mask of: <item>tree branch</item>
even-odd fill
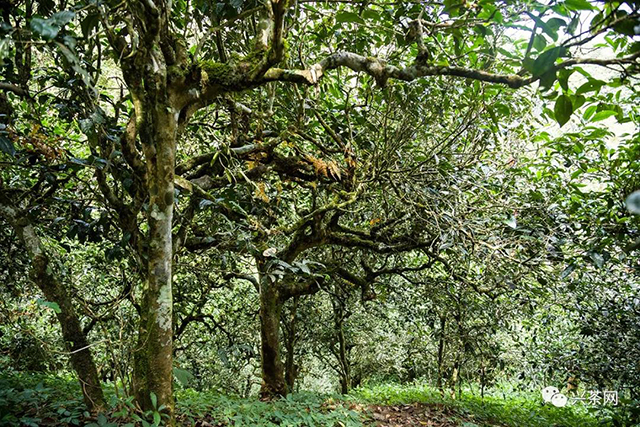
[[[263,77],[263,81],[281,81],[312,85],[317,83],[327,71],[343,67],[347,67],[354,71],[367,73],[373,77],[380,86],[384,86],[389,78],[405,81],[412,81],[418,78],[430,76],[451,76],[471,79],[491,83],[503,84],[515,89],[528,85],[540,79],[540,76],[533,76],[525,77],[515,74],[497,74],[469,68],[450,66],[436,66],[417,63],[403,68],[390,65],[378,58],[362,56],[351,52],[336,52],[305,70],[296,70],[272,68],[267,71]],[[566,60],[554,67],[557,70],[580,64],[588,64],[604,66],[613,65],[637,64],[636,60],[640,57],[640,51],[627,57],[602,59],[590,58],[574,58]]]
[[[5,91],[11,92],[23,98],[31,99],[31,96],[28,90],[25,89],[14,84],[6,82],[0,82],[0,90]]]

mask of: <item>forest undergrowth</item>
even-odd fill
[[[313,426],[324,427],[389,426],[473,427],[488,426],[531,427],[563,426],[567,427],[634,426],[624,421],[633,406],[623,401],[618,408],[596,409],[581,405],[574,405],[563,408],[544,405],[538,393],[524,392],[495,388],[486,392],[484,396],[467,389],[455,398],[430,386],[418,383],[411,385],[386,384],[357,388],[347,395],[304,392],[291,394],[284,398],[269,402],[226,395],[216,391],[199,392],[192,389],[177,390],[177,421],[180,426]],[[92,415],[86,409],[80,398],[77,382],[73,379],[40,374],[12,372],[0,374],[0,426],[76,426],[99,427],[134,426],[160,426],[164,424],[161,406],[151,411],[141,412],[134,406],[132,398],[125,397],[111,385],[106,388],[108,407],[104,412]]]

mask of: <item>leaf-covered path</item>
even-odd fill
[[[368,408],[371,413],[368,421],[366,425],[381,427],[417,426],[440,427],[456,427],[466,424],[461,424],[461,420],[452,410],[447,408],[442,405],[427,405],[418,403],[399,405],[388,406],[372,405]]]

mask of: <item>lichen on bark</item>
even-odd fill
[[[158,306],[157,315],[156,321],[161,329],[168,330],[172,329],[172,309],[171,311],[172,301],[171,286],[165,285],[161,287],[157,301]]]

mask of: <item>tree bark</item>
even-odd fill
[[[342,394],[347,394],[352,387],[351,376],[350,363],[348,359],[346,344],[346,340],[344,334],[343,321],[342,316],[336,326],[339,345],[339,360],[341,367],[341,376],[340,381]]]
[[[348,352],[347,345],[344,333],[344,320],[350,316],[345,307],[348,294],[341,288],[336,291],[337,297],[333,302],[334,322],[335,333],[338,343],[338,352],[334,355],[338,358],[341,392],[343,394],[347,394],[352,387],[350,364],[348,357]]]
[[[440,334],[438,347],[437,372],[437,387],[441,393],[444,393],[443,381],[444,355],[445,337],[446,317],[442,316],[440,318]]]
[[[148,354],[146,347],[146,342],[148,335],[147,325],[148,313],[148,305],[145,301],[147,294],[143,294],[140,306],[137,343],[133,355],[133,376],[132,380],[133,396],[141,408],[147,408],[151,406],[150,396],[147,387],[147,377],[149,365]],[[146,276],[143,283],[146,283]]]
[[[279,329],[280,317],[282,309],[282,302],[279,296],[278,290],[274,283],[270,282],[268,277],[262,276],[260,282],[260,305],[261,339],[262,375],[263,380],[260,393],[261,398],[266,399],[271,399],[278,396],[284,396],[287,392],[287,387],[284,376],[284,368],[280,356]]]
[[[297,335],[296,332],[296,317],[299,300],[299,297],[294,297],[289,320],[288,323],[288,329],[285,342],[286,351],[285,372],[285,380],[289,391],[293,391],[296,379],[297,379],[299,368],[295,363],[295,359],[294,354]]]
[[[30,255],[31,263],[30,279],[35,283],[42,292],[47,301],[56,303],[60,309],[55,313],[60,324],[64,341],[70,356],[71,365],[78,377],[86,406],[92,412],[100,411],[106,406],[96,366],[86,336],[83,332],[81,324],[73,305],[72,299],[64,285],[55,277],[50,259],[33,227],[25,216],[20,217],[13,207],[2,201],[0,208],[0,213],[6,216]]]
[[[149,396],[141,395],[155,393],[158,407],[163,405],[173,421],[174,402],[172,392],[173,329],[172,270],[173,252],[172,231],[174,192],[175,157],[177,134],[177,115],[167,95],[157,94],[148,99],[141,111],[136,111],[136,115],[144,118],[138,130],[145,154],[147,170],[147,185],[149,196],[147,219],[149,227],[149,235],[147,279],[143,291],[139,344],[143,346],[137,358],[136,382],[138,389],[138,401],[144,409],[151,409]],[[146,383],[146,392],[141,386]]]

